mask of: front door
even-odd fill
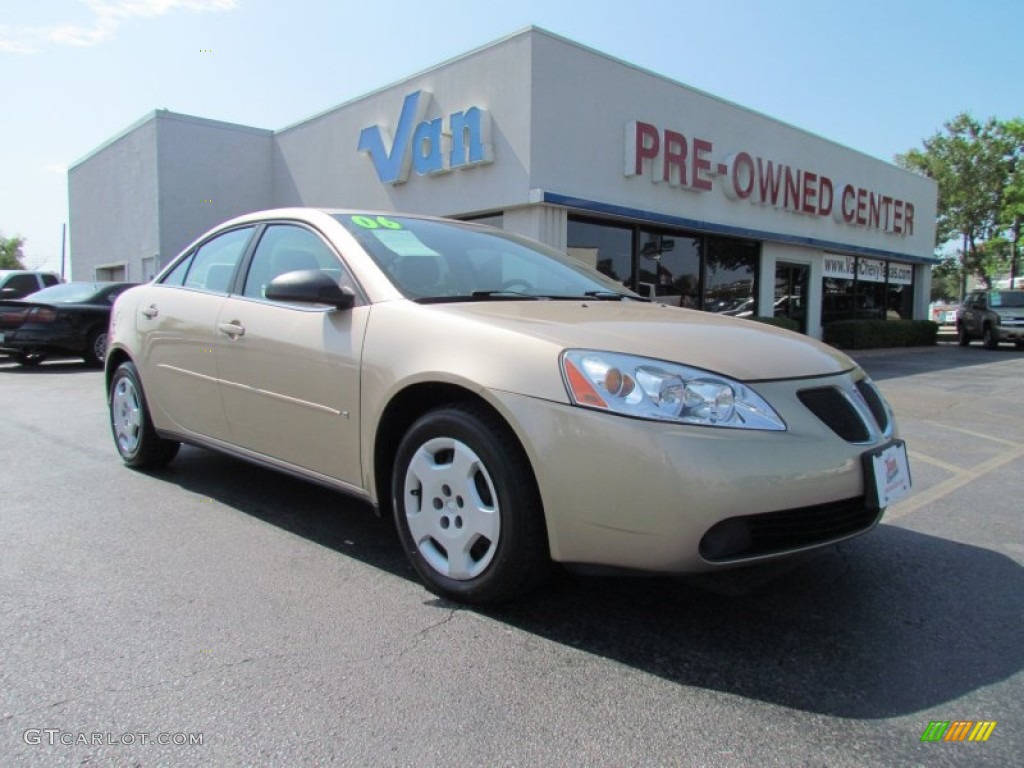
[[[774,300],[774,317],[786,317],[797,322],[801,333],[807,333],[807,323],[806,308],[809,279],[809,266],[805,264],[796,264],[780,262],[776,266]]]

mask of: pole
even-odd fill
[[[62,236],[61,259],[61,281],[65,282],[65,265],[66,243],[66,222],[62,224]]]

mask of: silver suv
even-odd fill
[[[978,290],[969,294],[957,314],[957,331],[959,344],[966,347],[973,338],[981,338],[984,346],[989,349],[995,349],[1001,341],[1014,341],[1018,348],[1024,348],[1024,290]]]
[[[60,277],[54,273],[23,270],[0,270],[0,299],[18,299],[42,289],[60,283]]]

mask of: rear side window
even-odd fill
[[[228,293],[234,271],[241,259],[253,231],[253,227],[243,227],[219,235],[202,244],[191,254],[184,259],[162,280],[163,284],[174,285],[220,293]]]
[[[42,277],[44,285],[48,287],[58,284],[59,280],[55,275],[48,274],[44,274]]]

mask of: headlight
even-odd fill
[[[570,400],[576,405],[641,418],[708,426],[781,431],[786,429],[785,423],[770,405],[749,387],[739,382],[707,371],[653,359],[617,353],[586,350],[566,350],[559,359]]]

